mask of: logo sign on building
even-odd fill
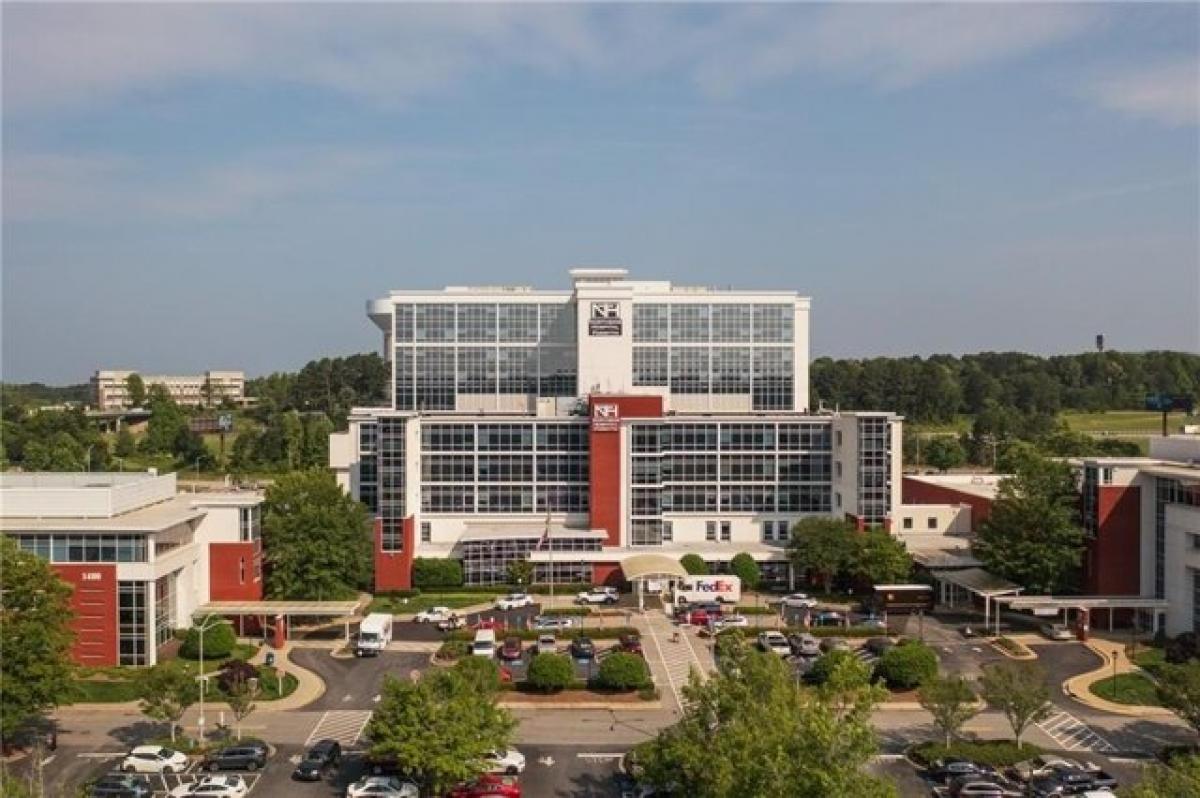
[[[590,336],[620,336],[622,332],[622,321],[620,315],[620,307],[618,302],[592,302],[588,330]]]
[[[1180,411],[1190,414],[1194,408],[1194,402],[1192,397],[1184,395],[1156,394],[1150,394],[1145,397],[1145,409],[1149,411],[1165,412]]]
[[[618,431],[620,426],[620,420],[619,405],[612,403],[598,403],[592,406],[591,430],[597,432],[607,432]]]

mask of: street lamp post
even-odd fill
[[[205,703],[206,681],[204,650],[204,637],[208,630],[228,621],[221,617],[208,615],[199,626],[194,623],[193,627],[199,629],[199,668],[200,690],[198,728],[200,743],[204,742],[205,712]]]

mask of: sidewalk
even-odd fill
[[[300,709],[321,697],[327,689],[324,681],[316,674],[294,663],[290,659],[292,644],[288,642],[282,650],[276,650],[266,646],[261,647],[250,662],[256,665],[264,664],[267,651],[275,652],[275,665],[278,670],[294,676],[297,680],[297,687],[291,694],[276,700],[255,702],[259,712],[279,712]]]
[[[1129,716],[1154,717],[1174,717],[1174,712],[1162,707],[1122,704],[1109,701],[1093,694],[1090,689],[1091,685],[1115,674],[1125,674],[1142,670],[1126,656],[1124,644],[1098,638],[1093,638],[1086,642],[1088,646],[1104,660],[1104,665],[1097,669],[1086,673],[1077,675],[1063,682],[1062,688],[1065,694],[1080,703],[1100,711]]]

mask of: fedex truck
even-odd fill
[[[739,577],[732,575],[716,575],[712,576],[689,576],[676,583],[674,593],[674,604],[718,601],[716,602],[736,604],[741,599],[741,585]]]
[[[392,639],[392,615],[383,613],[373,613],[366,616],[360,625],[355,652],[359,657],[376,655],[385,649]]]

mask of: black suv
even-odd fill
[[[595,656],[595,648],[594,644],[589,638],[580,636],[573,639],[570,645],[570,655],[573,659],[582,660],[592,660]]]
[[[308,750],[292,774],[294,779],[305,781],[317,781],[321,779],[324,772],[328,769],[337,767],[341,758],[341,747],[338,741],[325,739],[317,742]]]
[[[240,770],[253,771],[266,766],[266,750],[262,745],[235,745],[227,747],[208,755],[202,762],[201,767],[210,771],[227,770]]]
[[[151,798],[153,792],[147,777],[129,774],[111,774],[102,777],[92,785],[88,793],[89,798]]]

